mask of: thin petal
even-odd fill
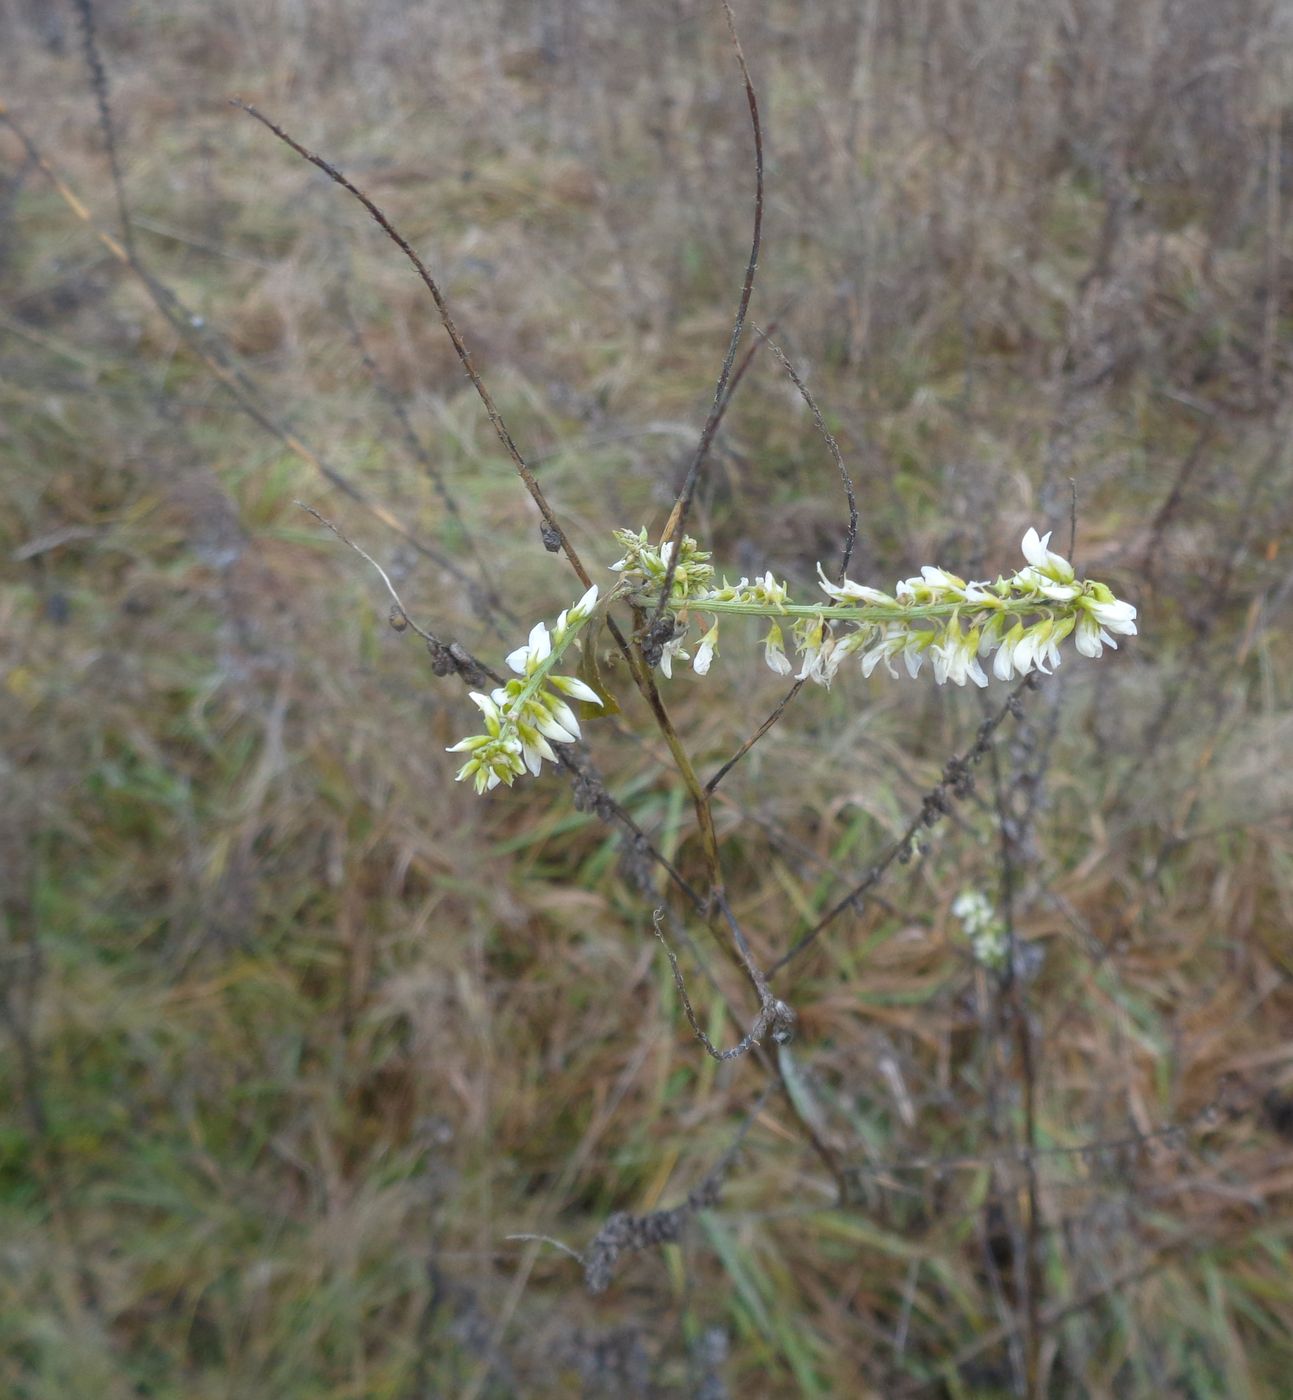
[[[556,742],[563,743],[571,743],[576,741],[579,736],[578,732],[570,733],[553,718],[545,712],[542,716],[535,716],[535,728],[544,736]]]
[[[576,739],[581,738],[581,730],[573,711],[560,699],[554,696],[544,696],[544,702],[556,722]]]
[[[1047,562],[1047,547],[1050,537],[1049,531],[1044,538],[1040,538],[1035,528],[1029,527],[1023,538],[1021,547],[1023,555],[1030,564],[1039,569],[1044,568]]]
[[[549,679],[551,684],[554,688],[568,696],[600,707],[603,703],[601,699],[593,689],[584,682],[578,678],[552,675]]]
[[[549,656],[551,651],[551,642],[546,625],[542,622],[538,622],[532,629],[529,638],[529,651],[531,659],[536,663],[541,662]]]

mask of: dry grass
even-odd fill
[[[802,1020],[788,1068],[798,1105],[852,1169],[845,1205],[779,1097],[763,1104],[722,1187],[677,1243],[622,1257],[609,1290],[590,1297],[576,1262],[523,1232],[586,1248],[610,1214],[678,1204],[732,1144],[763,1084],[757,1064],[711,1062],[688,1032],[633,855],[552,776],[484,802],[455,787],[444,746],[464,731],[466,697],[387,616],[377,579],[291,504],[309,499],[384,562],[417,620],[494,662],[522,629],[492,626],[463,583],[348,500],[234,405],[145,292],[0,130],[0,849],[6,1046],[0,1131],[0,1390],[19,1398],[1016,1394],[1028,1367],[1022,1252],[1038,1242],[1038,1394],[1277,1396],[1293,1349],[1290,779],[1288,339],[1291,288],[1287,7],[1247,1],[839,4],[737,11],[769,132],[767,240],[754,307],[805,373],[851,463],[863,514],[856,576],[888,581],[933,558],[978,574],[1008,567],[1026,523],[1066,530],[1076,483],[1081,564],[1142,606],[1143,633],[1111,661],[1067,667],[1003,727],[971,797],[777,983]],[[749,231],[749,124],[719,8],[697,4],[103,4],[95,8],[139,257],[195,311],[292,434],[473,580],[486,568],[526,627],[575,596],[411,272],[342,195],[224,102],[235,93],[280,118],[372,191],[440,276],[483,372],[585,559],[608,563],[611,526],[662,525],[723,355]],[[984,718],[977,698],[854,676],[795,705],[719,790],[716,807],[733,907],[767,963],[862,877]],[[770,567],[804,584],[843,538],[843,493],[809,416],[771,357],[759,354],[727,417],[692,522],[732,574]],[[9,0],[0,4],[2,98],[110,233],[116,208],[74,19]],[[638,700],[588,732],[608,788],[684,874],[701,868],[691,813]],[[679,678],[669,697],[700,771],[711,773],[778,701],[778,683],[733,640],[707,683]],[[969,958],[949,905],[967,884],[997,892],[1003,822],[1012,834],[1013,910],[1028,973],[1009,996]],[[682,961],[711,1036],[739,1037],[695,963],[709,948],[700,928]],[[1021,1017],[1034,1046],[1037,1153],[1022,1159]],[[407,448],[388,397],[405,410],[442,485]],[[752,1009],[734,977],[711,971],[742,1017]]]

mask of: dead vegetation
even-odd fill
[[[1142,635],[1118,655],[1005,701],[853,676],[803,695],[712,792],[730,912],[765,970],[839,910],[770,984],[799,1017],[771,1095],[765,1064],[704,1055],[651,925],[669,877],[700,889],[707,863],[688,798],[613,646],[605,664],[625,713],[589,729],[577,771],[483,803],[450,782],[467,676],[575,596],[418,280],[360,208],[232,108],[234,93],[274,116],[371,194],[428,264],[537,483],[593,577],[606,568],[613,525],[663,527],[709,411],[750,244],[750,118],[720,7],[706,3],[244,4],[37,6],[3,0],[0,33],[0,129],[0,897],[3,901],[0,1388],[16,1396],[1278,1395],[1293,1345],[1290,1014],[1289,573],[1289,11],[1257,0],[756,4],[736,11],[767,138],[764,243],[751,309],[803,376],[847,462],[860,510],[853,576],[888,581],[936,558],[978,575],[1005,568],[1027,523],[1066,532],[1076,491],[1079,560],[1141,606]],[[803,583],[839,557],[848,517],[837,469],[798,391],[747,327],[752,356],[697,477],[690,525],[734,575],[768,567]],[[667,698],[701,777],[716,775],[786,691],[736,646],[703,686],[682,676]],[[675,887],[665,930],[706,1036],[733,1046],[759,1009]],[[977,966],[950,907],[971,886],[1007,911],[1014,976]],[[433,648],[389,627],[380,581],[292,504],[307,499],[380,561]]]

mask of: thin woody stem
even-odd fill
[[[700,473],[708,457],[716,432],[731,399],[728,391],[734,362],[752,295],[761,247],[764,206],[764,162],[762,129],[757,97],[729,0],[720,0],[742,78],[750,116],[754,147],[755,192],[751,246],[729,344],[716,386],[714,400],[694,455],[661,538],[661,544],[672,540],[676,545],[682,540]],[[675,550],[654,609],[653,621],[658,621],[667,607],[680,552]]]
[[[693,802],[710,891],[706,904],[712,916],[716,894],[722,892],[723,884],[719,847],[708,794],[674,725],[661,696],[654,675],[637,646],[629,645],[624,650],[635,683],[647,702],[657,725]],[[726,937],[717,935],[721,946],[728,947]],[[711,916],[711,926],[721,930],[721,924],[716,925]]]
[[[359,201],[387,236],[405,255],[432,296],[443,326],[466,373],[481,400],[495,432],[540,512],[548,530],[552,532],[581,582],[587,587],[593,581],[554,514],[533,472],[521,454],[492,397],[476,369],[439,286],[417,253],[378,206],[337,168],[290,136],[285,130],[250,104],[234,97],[230,104],[248,113],[304,159],[314,165]]]

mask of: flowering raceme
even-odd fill
[[[571,698],[601,707],[602,701],[592,688],[578,678],[552,674],[551,668],[593,613],[599,592],[594,584],[573,607],[561,613],[550,635],[544,623],[534,625],[526,645],[512,652],[505,661],[519,675],[488,695],[472,692],[470,697],[485,715],[486,733],[462,739],[447,751],[471,754],[456,776],[459,781],[473,778],[478,794],[512,781],[527,771],[537,776],[543,760],[558,762],[552,743],[573,743],[581,737],[580,726],[567,701]]]
[[[1005,925],[987,898],[979,890],[967,889],[958,896],[951,906],[951,911],[961,922],[965,934],[970,942],[974,957],[980,964],[998,971],[1003,970],[1009,954],[1009,944]]]
[[[766,664],[779,676],[796,670],[786,651],[785,621],[800,663],[794,678],[829,686],[843,663],[854,656],[867,678],[881,665],[895,678],[897,660],[914,680],[928,662],[936,683],[988,685],[990,675],[1004,682],[1036,671],[1049,675],[1062,661],[1061,644],[1071,636],[1079,654],[1096,659],[1121,636],[1136,635],[1137,610],[1100,582],[1077,579],[1071,562],[1049,548],[1051,536],[1029,528],[1021,543],[1026,566],[994,581],[967,581],[944,569],[928,565],[887,593],[846,578],[833,584],[817,566],[825,603],[795,603],[772,574],[716,585],[709,557],[689,536],[681,540],[666,608],[674,628],[659,650],[657,665],[670,678],[675,660],[690,661],[696,674],[707,675],[718,653],[722,614],[754,615],[772,619],[762,642]],[[487,694],[470,695],[485,717],[485,732],[460,741],[449,751],[470,753],[457,776],[484,792],[558,759],[552,744],[573,742],[581,736],[571,699],[602,707],[602,698],[583,680],[553,673],[554,666],[599,606],[595,585],[553,625],[535,624],[526,643],[506,658],[516,677]],[[675,547],[672,541],[653,546],[644,530],[614,532],[625,554],[610,568],[621,576],[601,607],[623,597],[644,617],[658,609]],[[685,649],[693,616],[700,616],[704,630],[692,653]]]
[[[820,585],[830,600],[827,605],[791,603],[785,583],[777,584],[769,572],[761,579],[707,588],[694,576],[681,589],[675,580],[672,603],[682,621],[690,611],[715,617],[697,651],[694,669],[705,675],[717,651],[719,615],[727,612],[789,618],[800,667],[795,678],[829,686],[844,660],[856,653],[864,677],[881,665],[894,677],[899,659],[910,677],[916,679],[928,659],[936,683],[988,685],[987,660],[996,679],[1007,680],[1037,671],[1049,675],[1062,660],[1060,644],[1072,635],[1079,654],[1099,658],[1105,646],[1117,647],[1116,635],[1136,635],[1136,607],[1115,597],[1105,583],[1078,580],[1070,562],[1049,548],[1050,537],[1030,528],[1021,543],[1026,567],[994,581],[967,581],[944,569],[925,565],[919,575],[899,582],[891,594],[848,579],[833,584],[818,565]],[[772,671],[787,676],[794,668],[785,653],[782,626],[775,620],[764,641],[765,660]],[[645,600],[658,570],[640,566],[634,581]],[[685,626],[669,643],[676,655],[686,639]]]

